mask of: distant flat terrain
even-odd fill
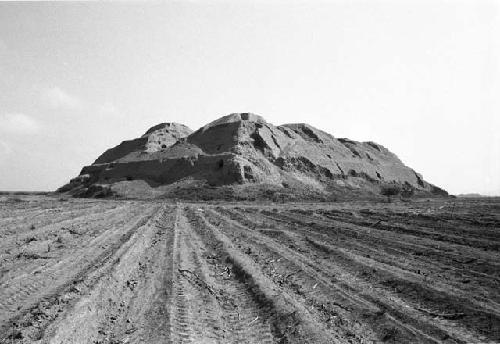
[[[271,203],[194,203],[61,199],[42,196],[0,195],[0,343],[366,343],[372,341],[394,343],[500,343],[500,199],[454,199],[389,203],[360,202],[275,204]]]

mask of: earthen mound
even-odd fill
[[[445,191],[426,182],[421,175],[403,164],[397,156],[381,145],[373,142],[359,142],[343,138],[336,138],[330,134],[303,123],[275,126],[267,122],[260,116],[249,113],[234,113],[212,122],[193,132],[185,125],[174,123],[163,123],[153,127],[139,138],[123,142],[117,146],[106,151],[91,165],[83,167],[80,175],[58,190],[78,196],[90,197],[116,195],[130,197],[169,197],[215,199],[253,199],[266,198],[295,200],[377,196],[382,186],[393,184],[416,195],[446,195]]]

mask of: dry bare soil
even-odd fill
[[[63,200],[47,197],[0,198],[0,343],[366,343],[377,342],[400,343],[500,343],[500,202],[496,200],[451,200],[392,203],[249,204],[227,203],[222,204],[89,200]]]

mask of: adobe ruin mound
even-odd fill
[[[338,138],[304,123],[275,126],[267,122],[260,116],[248,113],[235,113],[221,118],[206,125],[194,132],[184,125],[175,123],[163,123],[153,127],[139,138],[123,142],[117,146],[106,151],[91,165],[83,167],[80,175],[58,190],[80,197],[104,197],[109,195],[146,198],[157,197],[175,197],[195,199],[257,199],[262,197],[294,200],[339,198],[379,195],[382,185],[393,184],[416,195],[447,195],[445,191],[425,181],[422,176],[403,164],[397,156],[384,147],[373,142],[358,142],[343,138]]]

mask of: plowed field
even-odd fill
[[[500,202],[493,200],[418,201],[403,203],[238,204],[179,203],[152,201],[61,200],[46,197],[0,199],[0,343],[423,343],[500,343]]]

